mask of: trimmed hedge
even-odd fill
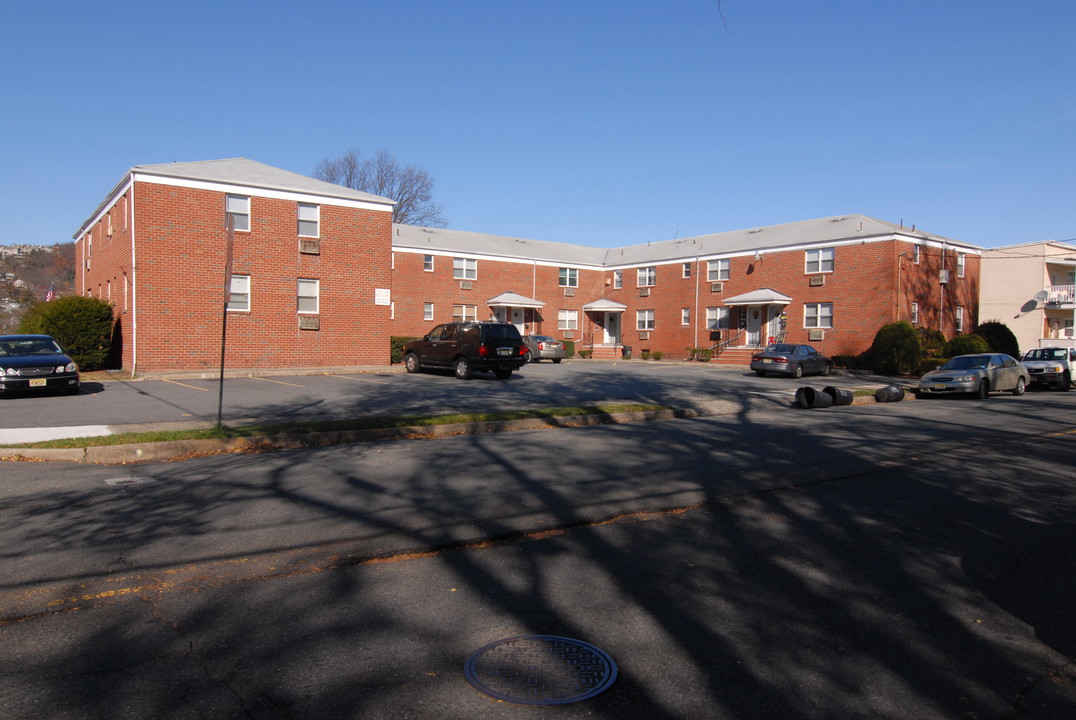
[[[953,337],[945,346],[943,350],[943,356],[950,358],[959,355],[991,352],[991,348],[984,338],[975,334],[966,334]]]
[[[992,320],[980,324],[972,333],[982,337],[993,352],[1005,353],[1015,358],[1020,359],[1019,345],[1017,339],[1011,330],[1003,322]]]
[[[111,303],[92,297],[73,295],[46,302],[39,302],[29,307],[20,320],[18,332],[25,334],[43,334],[53,336],[82,371],[93,371],[103,369],[109,357],[113,324],[113,309]]]
[[[882,374],[910,374],[918,369],[921,356],[921,350],[919,336],[911,324],[907,320],[885,325],[879,329],[870,348],[867,352],[872,366],[875,371]]]
[[[412,336],[392,336],[390,339],[390,364],[397,364],[403,361],[402,352],[404,344],[410,341],[419,338]]]

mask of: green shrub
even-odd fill
[[[92,371],[104,368],[109,355],[113,323],[113,310],[111,304],[103,300],[84,296],[72,295],[49,302],[39,302],[29,307],[19,322],[18,332],[28,334],[47,334],[56,339],[81,370]]]
[[[402,362],[402,355],[403,347],[407,342],[418,338],[410,336],[392,336],[390,339],[390,364],[397,364]]]
[[[873,371],[883,374],[908,374],[917,370],[921,354],[919,337],[911,324],[906,320],[886,325],[879,329],[868,352]]]
[[[649,360],[651,356],[651,352],[648,350],[642,350],[640,354],[641,358],[645,361],[645,360]]]
[[[655,361],[659,361],[661,360],[663,356],[663,352],[661,351],[655,351],[653,352],[652,353],[652,357]]]
[[[579,351],[580,357],[584,359],[589,359],[593,351],[590,349],[583,349]]]
[[[713,355],[713,350],[708,347],[702,347],[698,348],[694,348],[690,349],[690,359],[703,362],[709,362]]]
[[[835,355],[830,358],[834,366],[834,367],[851,369],[857,367],[859,357],[855,355]]]
[[[575,342],[572,340],[565,340],[564,343],[565,349],[565,353],[567,358],[573,358],[575,355]]]
[[[939,330],[933,328],[917,327],[916,332],[919,338],[920,344],[920,350],[923,356],[930,357],[940,357],[946,341],[943,333]]]
[[[943,350],[943,355],[950,358],[959,355],[981,353],[989,353],[991,349],[986,340],[981,336],[974,334],[964,334],[953,337],[945,346]]]
[[[1003,322],[992,320],[981,324],[972,332],[984,339],[992,352],[1005,353],[1015,358],[1020,358],[1019,344],[1013,332]]]
[[[921,376],[936,369],[942,365],[948,360],[944,357],[926,357],[920,360],[917,374]]]

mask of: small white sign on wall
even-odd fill
[[[375,304],[378,305],[387,306],[391,304],[391,291],[388,289],[375,288]]]

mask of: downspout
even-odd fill
[[[130,208],[131,217],[130,223],[131,257],[131,331],[132,349],[131,378],[136,377],[138,348],[138,306],[137,273],[136,244],[135,240],[137,224],[135,220],[135,185],[133,177],[130,188],[131,197]]]
[[[693,329],[693,348],[700,347],[698,336],[699,325],[698,320],[700,308],[700,300],[699,277],[701,274],[701,266],[699,256],[695,255],[695,295],[694,310],[692,319]]]

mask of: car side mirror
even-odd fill
[[[428,334],[423,336],[423,340],[425,341],[429,341],[430,339],[430,335]]]

